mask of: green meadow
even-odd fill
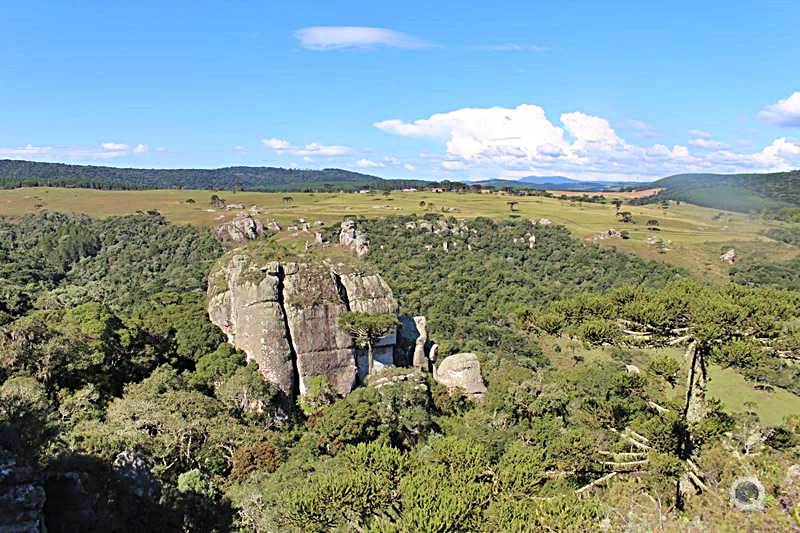
[[[613,205],[538,197],[511,197],[501,193],[479,194],[400,192],[366,194],[350,193],[275,193],[196,190],[107,191],[82,189],[44,188],[23,188],[0,191],[0,214],[13,218],[28,213],[45,211],[81,213],[100,218],[156,209],[173,223],[214,226],[235,217],[239,210],[210,209],[210,198],[215,193],[227,203],[258,207],[261,220],[275,220],[285,228],[301,219],[311,222],[337,223],[347,216],[378,217],[402,214],[444,213],[458,218],[519,216],[534,219],[546,218],[569,229],[577,239],[588,239],[611,228],[628,232],[630,238],[595,241],[601,246],[610,246],[685,268],[710,281],[720,281],[726,278],[728,267],[719,261],[720,252],[734,247],[739,257],[762,256],[777,260],[785,260],[800,254],[799,249],[766,238],[761,234],[772,224],[754,216],[683,204],[663,208],[657,205],[639,206],[624,205],[621,210],[632,212],[633,223],[620,223]],[[647,228],[649,220],[658,220],[658,231]],[[512,212],[509,201],[517,202]],[[294,236],[286,232],[282,238]],[[303,239],[309,236],[301,234],[297,238]]]

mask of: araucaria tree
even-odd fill
[[[371,375],[373,370],[374,354],[373,346],[382,337],[391,332],[399,323],[398,319],[392,314],[386,313],[380,313],[374,314],[362,312],[348,312],[341,315],[338,320],[338,327],[352,336],[358,346],[362,348],[366,347],[368,355],[368,374]]]

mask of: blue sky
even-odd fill
[[[800,6],[796,1],[618,2],[329,2],[145,1],[131,2],[3,0],[0,21],[0,158],[148,167],[214,167],[232,165],[269,165],[311,168],[340,167],[390,177],[466,179],[561,174],[582,178],[641,179],[687,171],[767,171],[800,168]]]

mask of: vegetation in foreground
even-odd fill
[[[320,382],[292,420],[277,418],[276,393],[205,318],[203,294],[208,264],[222,252],[205,229],[170,226],[157,214],[98,220],[62,215],[40,215],[0,227],[3,260],[0,365],[0,446],[57,480],[61,473],[77,474],[86,493],[83,503],[99,530],[256,530],[485,531],[572,530],[791,529],[800,489],[786,474],[800,447],[800,418],[794,416],[768,427],[758,417],[756,405],[735,413],[708,396],[698,417],[685,415],[688,392],[703,385],[686,380],[687,371],[705,363],[721,365],[759,385],[791,388],[797,380],[791,355],[797,353],[800,294],[782,289],[703,285],[668,267],[571,241],[565,229],[516,220],[449,221],[440,218],[368,221],[372,251],[366,258],[385,272],[406,311],[429,314],[432,333],[445,352],[468,348],[479,353],[489,392],[479,405],[432,382],[363,387],[339,400]],[[755,473],[768,492],[764,512],[743,514],[728,504],[728,490],[735,477]],[[120,478],[113,462],[135,450],[153,477]],[[704,488],[700,494],[676,501],[676,483],[686,475],[690,459]],[[675,340],[696,346],[688,361],[663,352]],[[445,251],[433,226],[463,231]],[[53,532],[78,528],[75,522],[52,524]],[[630,286],[645,279],[650,286]]]

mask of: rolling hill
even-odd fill
[[[642,203],[659,202],[665,200],[676,200],[719,209],[742,212],[757,212],[784,208],[800,207],[800,170],[786,172],[762,174],[683,174],[670,176],[656,181],[647,186],[664,189],[657,195],[640,201]]]
[[[308,189],[352,189],[367,186],[385,189],[396,189],[426,183],[418,180],[389,180],[370,175],[338,169],[313,170],[270,167],[230,167],[214,169],[145,169],[35,162],[18,160],[0,160],[0,188],[14,188],[24,186],[51,186],[105,189],[194,189],[272,191],[296,191]]]

